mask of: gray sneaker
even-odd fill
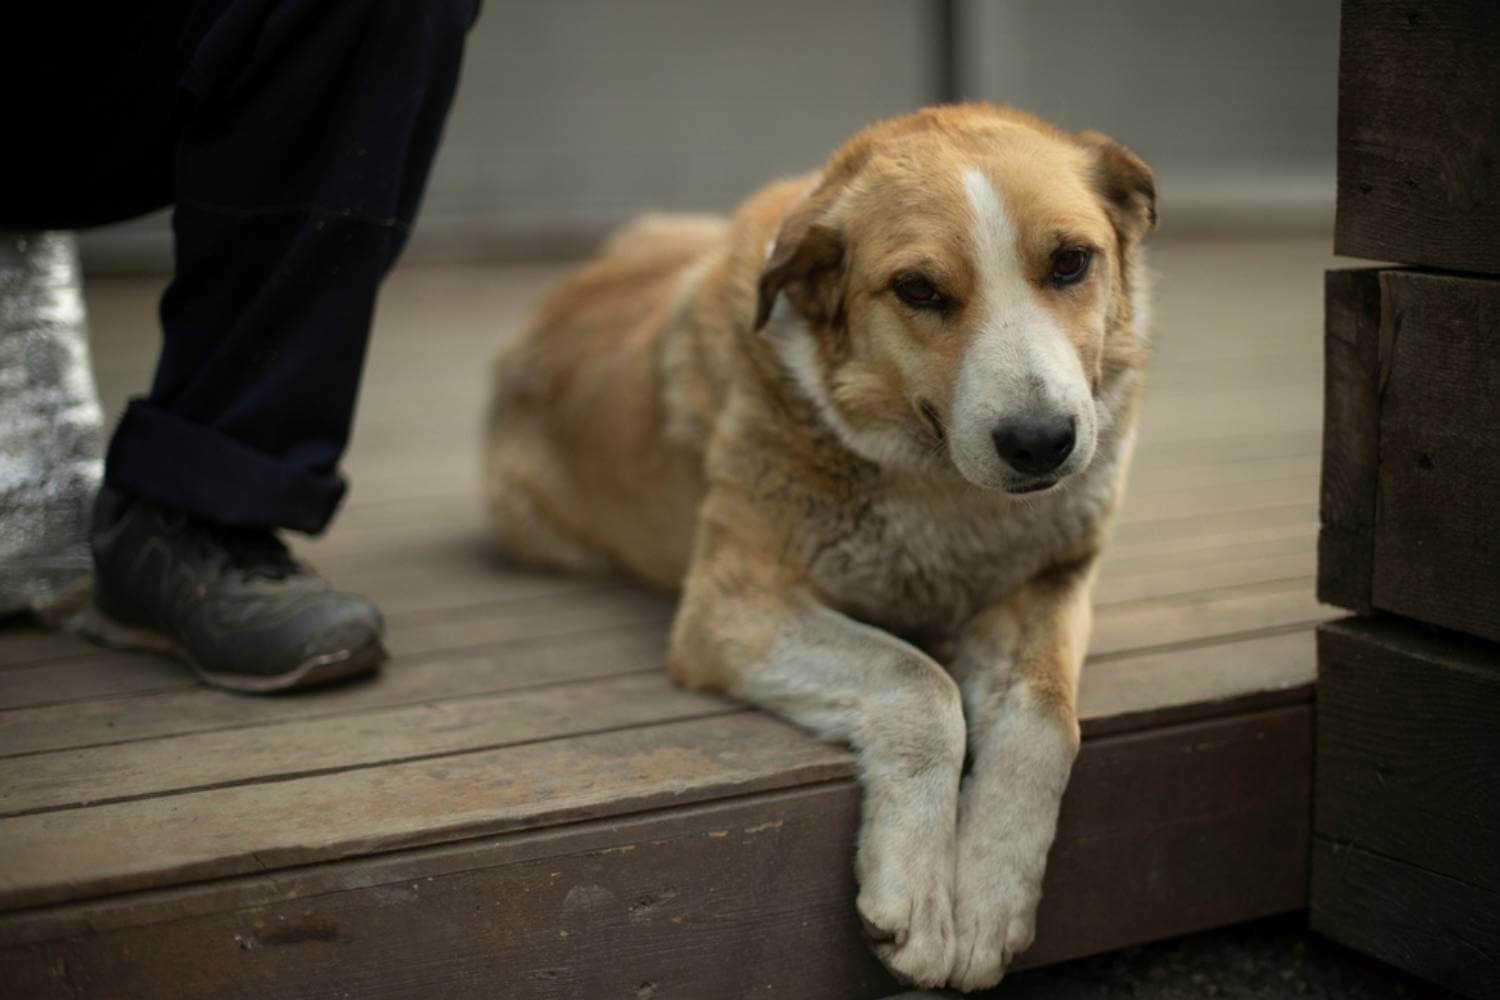
[[[235,691],[265,693],[306,687],[375,671],[385,658],[380,611],[367,599],[339,592],[292,557],[272,531],[222,527],[126,495],[105,486],[96,500],[91,538],[95,566],[94,601],[103,623],[94,636],[112,644],[165,651],[185,661],[208,683]]]

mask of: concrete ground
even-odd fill
[[[988,1000],[1267,1000],[1457,1000],[1457,996],[1307,931],[1305,914],[1256,922],[1015,974],[984,997]],[[899,1000],[959,997],[955,992],[917,992],[901,994]]]

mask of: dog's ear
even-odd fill
[[[1116,228],[1123,239],[1133,240],[1138,239],[1157,225],[1155,180],[1152,170],[1137,154],[1122,144],[1096,131],[1082,131],[1074,138],[1094,156],[1095,186],[1102,196]]]
[[[845,245],[842,235],[829,215],[841,187],[826,180],[801,201],[783,221],[762,270],[758,285],[757,304],[753,329],[760,331],[768,322],[778,295],[785,294],[797,311],[815,324],[827,323],[837,314],[841,300],[840,281],[844,266]]]

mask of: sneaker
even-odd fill
[[[222,527],[103,487],[95,504],[91,540],[95,569],[93,603],[102,621],[94,636],[110,644],[166,652],[183,660],[207,683],[230,690],[261,693],[285,691],[374,672],[386,656],[382,643],[383,623],[377,608],[368,599],[340,592],[295,559],[271,530]]]

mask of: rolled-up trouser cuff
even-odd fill
[[[106,460],[105,479],[112,486],[145,500],[182,510],[220,524],[253,527],[282,527],[313,534],[324,530],[345,493],[345,481],[335,473],[321,474],[277,460],[209,427],[193,423],[138,398],[129,404],[113,436]]]

